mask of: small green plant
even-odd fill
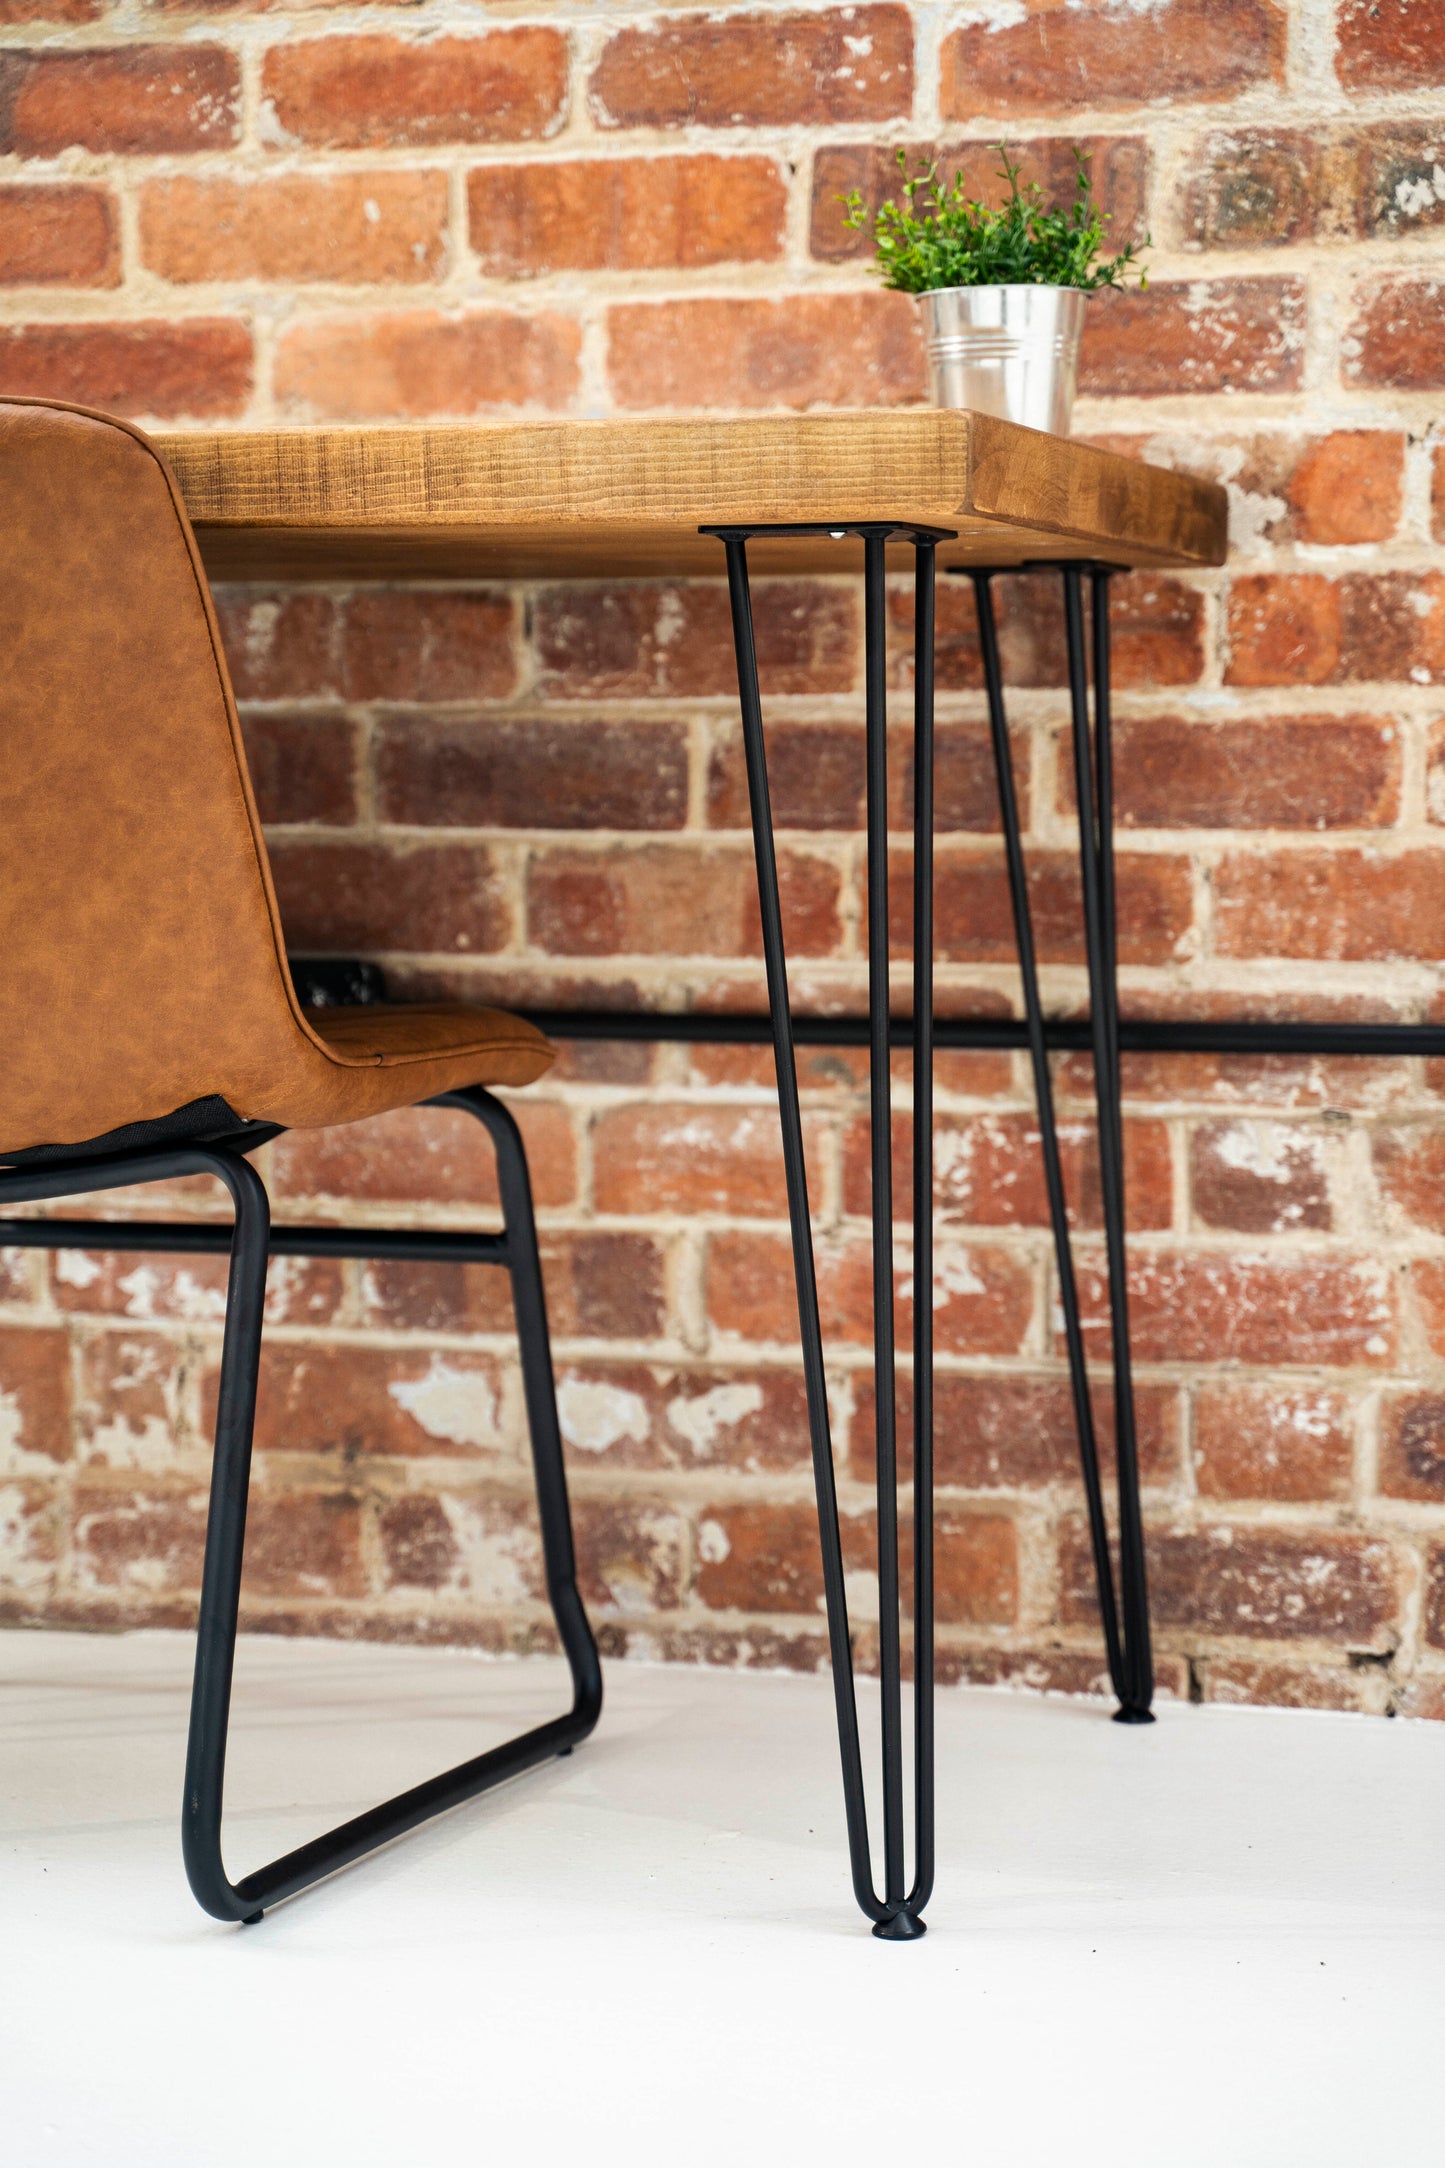
[[[841,197],[849,229],[872,230],[879,274],[888,288],[914,293],[982,285],[1037,284],[1090,290],[1124,284],[1132,271],[1147,285],[1139,258],[1150,237],[1107,258],[1101,254],[1109,217],[1094,200],[1087,155],[1075,148],[1077,174],[1074,199],[1067,207],[1046,204],[1038,182],[1019,187],[1020,165],[1010,160],[1005,143],[997,144],[1010,194],[997,210],[966,195],[962,172],[956,173],[951,187],[940,184],[936,160],[910,176],[906,151],[896,152],[902,178],[902,204],[887,200],[872,214],[857,189]]]

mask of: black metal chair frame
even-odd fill
[[[555,1756],[567,1755],[596,1725],[603,1701],[599,1654],[579,1595],[530,1181],[522,1140],[509,1109],[483,1089],[466,1089],[425,1102],[464,1111],[485,1125],[495,1150],[503,1220],[501,1234],[271,1226],[267,1191],[247,1156],[282,1131],[274,1124],[255,1124],[215,1141],[168,1146],[0,1172],[0,1209],[209,1173],[224,1183],[233,1207],[233,1224],[0,1219],[0,1245],[230,1254],[230,1267],[184,1788],[183,1853],[189,1883],[200,1905],[216,1919],[254,1923],[270,1907],[434,1817]],[[574,1691],[570,1710],[369,1810],[233,1883],[221,1856],[224,1779],[267,1270],[270,1255],[486,1263],[510,1274],[539,1511],[546,1588]]]

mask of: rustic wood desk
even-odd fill
[[[616,578],[728,573],[782,1125],[854,1889],[877,1934],[893,1940],[919,1936],[933,1879],[931,1304],[915,1302],[913,1332],[914,1840],[911,1878],[906,1868],[894,1342],[889,1047],[910,1043],[914,1060],[913,1240],[915,1284],[932,1282],[932,1049],[946,1028],[933,1020],[933,602],[937,567],[973,578],[1026,1014],[1014,1038],[1031,1052],[1075,1410],[1110,1672],[1124,1721],[1148,1722],[1152,1679],[1128,1339],[1119,1071],[1121,1033],[1116,992],[1108,598],[1109,574],[1122,566],[1216,566],[1225,555],[1226,502],[1219,487],[978,415],[934,411],[772,419],[557,422],[438,427],[187,433],[157,439],[179,481],[208,568],[215,579]],[[748,572],[845,568],[861,542],[865,583],[869,999],[868,1024],[830,1028],[870,1045],[880,1631],[883,1728],[883,1895],[875,1887],[866,1815],[794,1055],[796,1039],[821,1035],[790,1013]],[[1120,1547],[1118,1588],[1111,1565],[1046,1054],[1059,1035],[1042,1017],[993,612],[991,578],[1028,562],[1058,568],[1065,612],[1091,1015],[1079,1029],[1093,1050],[1112,1313]],[[884,625],[886,571],[911,564],[915,581],[915,854],[912,1018],[889,1013]],[[690,1019],[694,1036],[737,1036],[724,1019]],[[679,1034],[683,1020],[631,1020],[659,1036]],[[612,1016],[592,1026],[616,1033],[627,1021]]]

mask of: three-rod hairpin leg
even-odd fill
[[[1060,1157],[1000,665],[989,571],[973,573],[981,650],[1003,824],[1004,840],[1072,1394],[1080,1449],[1096,1580],[1110,1677],[1120,1703],[1117,1721],[1148,1723],[1153,1681],[1128,1322],[1117,978],[1107,569],[1091,567],[1095,726],[1091,745],[1081,567],[1062,566],[1099,1151],[1109,1288],[1119,1509],[1119,1587],[1116,1591],[1101,1483]]]
[[[704,529],[725,542],[822,1553],[823,1579],[840,1746],[853,1891],[875,1934],[884,1939],[913,1940],[925,1931],[922,1915],[934,1883],[932,1356],[933,653],[935,544],[947,534],[878,523],[840,527]],[[863,1778],[797,1075],[746,553],[749,535],[799,533],[861,536],[865,574],[866,800],[867,800],[870,1113],[871,1120],[876,1495],[882,1704],[883,1896],[876,1894]],[[913,1044],[914,1042],[913,1263],[914,1871],[907,1879],[895,1400],[894,1262],[889,1034],[888,799],[887,798],[885,545],[893,535],[911,540],[915,551],[914,878]]]

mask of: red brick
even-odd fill
[[[886,292],[839,293],[768,297],[700,298],[614,305],[607,313],[608,371],[614,400],[621,409],[784,408],[894,406],[919,401],[925,385],[919,317],[910,297]]]
[[[772,158],[698,155],[496,165],[478,168],[468,176],[469,241],[488,276],[521,278],[568,270],[694,269],[721,263],[776,260],[783,251],[787,193],[784,176]]]
[[[1131,1348],[1137,1362],[1381,1367],[1393,1358],[1398,1328],[1395,1276],[1383,1264],[1332,1257],[1264,1257],[1135,1251],[1129,1273]],[[1099,1360],[1108,1347],[1107,1281],[1100,1262],[1091,1257],[1080,1261],[1079,1280],[1086,1345]],[[1062,1323],[1056,1317],[1056,1339],[1062,1348]]]
[[[1291,1641],[1318,1639],[1343,1641],[1348,1647],[1383,1652],[1399,1640],[1401,1591],[1398,1564],[1389,1543],[1361,1536],[1221,1525],[1197,1530],[1153,1531],[1148,1539],[1151,1610],[1158,1625],[1189,1632]],[[1092,1614],[1092,1571],[1082,1534],[1073,1539],[1066,1553],[1063,1617],[1080,1622]]]
[[[1071,199],[1075,187],[1075,147],[1088,158],[1095,197],[1110,221],[1110,247],[1144,239],[1149,148],[1141,135],[1111,137],[1048,137],[1010,143],[1010,155],[1019,162],[1023,185],[1036,180],[1052,198]],[[857,190],[871,213],[885,200],[897,200],[900,182],[895,143],[860,143],[820,147],[814,158],[811,209],[810,254],[824,261],[868,260],[874,252],[869,231],[847,227],[839,198]],[[957,141],[910,141],[903,145],[912,172],[936,159],[947,178],[962,170],[971,195],[997,205],[1006,193],[995,141],[976,138]]]
[[[350,825],[358,818],[355,730],[350,722],[339,717],[271,713],[242,719],[247,759],[261,817],[267,824]]]
[[[1373,1664],[1361,1670],[1342,1663],[1299,1664],[1210,1656],[1195,1666],[1202,1683],[1202,1698],[1206,1703],[1382,1713],[1385,1682]]]
[[[572,1338],[646,1340],[662,1337],[667,1323],[664,1246],[647,1234],[612,1231],[543,1235],[541,1250],[550,1326],[555,1343]],[[362,1284],[366,1321],[390,1330],[405,1329],[450,1333],[511,1331],[515,1328],[507,1277],[488,1267],[377,1261],[367,1267]],[[539,1187],[547,1187],[550,1154],[534,1153],[532,1170]]]
[[[55,1252],[51,1275],[53,1298],[59,1308],[71,1313],[123,1317],[140,1322],[170,1320],[218,1324],[224,1319],[228,1268],[225,1256],[65,1251]],[[268,1273],[265,1312],[267,1324],[324,1324],[338,1317],[343,1301],[342,1267],[336,1260],[272,1257]]]
[[[29,1620],[41,1613],[52,1590],[62,1550],[61,1535],[65,1499],[51,1480],[22,1481],[8,1478],[0,1491],[0,1614],[10,1623]]]
[[[513,598],[487,590],[423,590],[363,588],[345,597],[242,587],[217,591],[217,607],[237,698],[263,701],[333,695],[352,701],[438,702],[505,698],[514,688],[517,670],[514,645],[517,616]]]
[[[935,1377],[935,1483],[969,1490],[1040,1489],[1080,1482],[1080,1454],[1070,1386],[1064,1376],[971,1375],[940,1370]],[[1141,1475],[1146,1486],[1173,1483],[1180,1474],[1180,1404],[1176,1387],[1143,1382],[1135,1387],[1135,1416]],[[856,1481],[872,1482],[875,1465],[873,1378],[864,1375],[854,1381],[854,1409],[849,1426],[849,1467]],[[1091,1394],[1097,1451],[1106,1477],[1112,1477],[1115,1459],[1112,1391],[1095,1380]],[[899,1372],[896,1391],[899,1480],[912,1480],[912,1393],[908,1373]]]
[[[1092,297],[1085,324],[1079,367],[1080,392],[1098,395],[1172,396],[1182,393],[1273,392],[1297,389],[1301,381],[1306,300],[1302,281],[1288,278],[1235,278],[1208,282],[1151,282],[1147,290],[1105,290]]]
[[[1017,1620],[1019,1593],[1018,1529],[1012,1520],[1000,1514],[964,1512],[943,1505],[935,1513],[935,1598],[938,1623],[944,1627],[966,1625],[1009,1626]],[[904,1605],[912,1605],[912,1576],[905,1557],[902,1575]],[[876,1536],[868,1526],[869,1556],[876,1558]]]
[[[1221,955],[1286,957],[1357,962],[1389,959],[1434,961],[1445,953],[1445,908],[1438,853],[1421,849],[1388,856],[1353,850],[1280,853],[1276,856],[1232,855],[1223,860],[1214,873],[1217,945]]]
[[[443,173],[380,172],[319,175],[295,174],[240,180],[221,175],[169,177],[148,182],[140,196],[140,248],[147,267],[173,283],[250,280],[352,284],[411,283],[439,278],[445,268],[449,186]]]
[[[553,134],[562,123],[566,110],[567,40],[560,30],[531,25],[497,29],[474,36],[437,36],[415,39],[377,35],[324,37],[271,46],[262,65],[263,133],[267,140],[343,149],[400,149],[438,144],[526,140]]]
[[[361,1508],[357,1499],[345,1493],[290,1489],[275,1497],[261,1490],[253,1496],[248,1510],[243,1585],[243,1596],[358,1597],[367,1594],[368,1580],[361,1549]]]
[[[1351,1406],[1341,1394],[1324,1388],[1282,1384],[1249,1384],[1206,1381],[1197,1388],[1194,1401],[1193,1458],[1198,1494],[1212,1499],[1331,1500],[1349,1497],[1353,1462],[1353,1426]]]
[[[683,1521],[666,1506],[647,1502],[584,1497],[574,1502],[580,1591],[589,1609],[601,1617],[673,1610],[681,1602],[684,1540]]]
[[[411,825],[511,827],[558,830],[606,828],[640,831],[676,830],[687,817],[688,743],[685,725],[666,723],[634,725],[544,718],[514,721],[453,722],[428,718],[410,718],[384,726],[375,745],[380,818]]]
[[[470,954],[492,952],[508,944],[511,918],[493,857],[485,848],[463,844],[413,846],[354,842],[277,841],[270,855],[288,943],[298,953],[347,954],[395,949]]]
[[[913,29],[908,10],[899,5],[860,5],[817,12],[779,15],[681,16],[619,31],[608,40],[590,80],[589,101],[594,118],[602,128],[836,124],[903,117],[911,110],[913,94]]]
[[[450,1520],[440,1499],[426,1494],[405,1494],[389,1502],[381,1513],[379,1528],[387,1587],[437,1590],[446,1585],[455,1571],[460,1553]]]
[[[217,614],[233,688],[239,701],[299,699],[340,690],[338,605],[331,595],[312,592],[219,587],[215,592]]]
[[[1318,1112],[1325,1107],[1370,1109],[1415,1095],[1410,1063],[1345,1057],[1258,1055],[1209,1056],[1194,1054],[1124,1054],[1122,1066],[1123,1089],[1126,1100],[1169,1100],[1239,1109],[1254,1107]],[[1369,1000],[1343,1001],[1302,993],[1292,997],[1249,997],[1234,993],[1193,991],[1183,1000],[1150,1001],[1147,1013],[1161,1017],[1329,1020],[1380,1020],[1381,1004]],[[1087,1054],[1065,1054],[1059,1063],[1055,1087],[1061,1099],[1085,1099],[1092,1105],[1093,1073]],[[1384,1015],[1400,1018],[1387,1002]]]
[[[252,342],[245,324],[226,318],[180,318],[153,321],[15,324],[0,331],[0,394],[40,394],[127,415],[165,419],[220,419],[242,413],[252,386]]]
[[[1106,0],[1087,9],[1066,4],[1068,0],[1026,0],[1026,14],[1011,10],[954,32],[943,46],[941,103],[944,114],[961,117],[981,113],[1029,114],[1054,110],[1217,101],[1231,98],[1258,82],[1283,78],[1286,30],[1284,13],[1266,0],[1167,0],[1143,10],[1126,0]]]
[[[450,1490],[441,1497],[412,1492],[391,1500],[378,1520],[384,1578],[388,1588],[423,1588],[468,1599],[472,1609],[541,1602],[546,1594],[534,1506],[531,1498]]]
[[[1290,479],[1288,494],[1299,540],[1325,544],[1373,542],[1391,539],[1397,529],[1401,512],[1404,469],[1404,438],[1397,432],[1379,430],[1338,431],[1318,440],[1303,456]]]
[[[1408,1267],[1408,1281],[1421,1317],[1431,1354],[1445,1357],[1445,1261],[1417,1259]]]
[[[611,1213],[666,1212],[726,1212],[741,1216],[781,1217],[787,1210],[779,1117],[775,1107],[751,1105],[732,1107],[690,1103],[668,1105],[649,1102],[612,1108],[600,1113],[593,1126],[594,1198],[597,1210]],[[823,1133],[811,1117],[805,1125],[805,1141],[818,1151]]]
[[[1308,438],[1274,431],[1211,438],[1208,464],[1217,479],[1226,475],[1238,497],[1249,535],[1259,542],[1361,543],[1391,539],[1397,530],[1402,506],[1405,438],[1399,431],[1361,428]],[[1094,442],[1169,465],[1182,448],[1165,438],[1138,437]],[[1199,465],[1198,453],[1191,450],[1188,464]]]
[[[412,1106],[367,1121],[286,1133],[274,1147],[272,1189],[280,1213],[284,1199],[296,1199],[485,1208],[490,1223],[498,1201],[493,1148],[481,1124],[459,1110]],[[528,1096],[515,1109],[531,1167],[534,1201],[545,1209],[573,1202],[576,1194],[576,1146],[568,1109],[550,1101]],[[397,1269],[424,1275],[427,1268],[416,1264]]]
[[[1317,234],[1322,143],[1320,132],[1295,129],[1253,129],[1210,134],[1200,145],[1184,177],[1181,210],[1186,245],[1209,249],[1283,246],[1309,240]]]
[[[1006,874],[997,859],[943,849],[936,859],[936,953],[940,962],[1013,963],[1016,953]],[[1175,959],[1193,923],[1192,883],[1187,862],[1159,855],[1121,852],[1117,859],[1120,963],[1164,963]],[[1085,960],[1081,902],[1075,853],[1035,849],[1029,853],[1029,893],[1035,939],[1041,961],[1077,963]],[[906,953],[912,935],[909,863],[899,853],[892,896],[894,953]]]
[[[1402,391],[1431,391],[1445,386],[1445,361],[1441,351],[1445,328],[1445,281],[1428,276],[1405,276],[1385,279],[1364,293],[1346,346],[1342,372],[1346,383]]]
[[[1382,1408],[1378,1487],[1385,1496],[1439,1503],[1445,1496],[1445,1400],[1427,1392],[1387,1395]]]
[[[1445,1138],[1434,1125],[1378,1130],[1372,1140],[1375,1173],[1381,1192],[1399,1221],[1408,1227],[1421,1227],[1433,1233],[1445,1232]]]
[[[1115,578],[1111,584],[1111,636],[1114,686],[1118,690],[1197,682],[1203,671],[1204,596],[1172,575],[1146,570]],[[1067,683],[1065,635],[1057,578],[1045,573],[1000,578],[994,585],[995,612],[1005,683],[1020,687],[1064,687]],[[936,674],[940,691],[977,690],[982,686],[974,595],[966,582],[943,581],[937,597]],[[913,619],[911,591],[894,589],[889,598],[889,633],[896,681],[911,682]],[[1015,758],[1019,782],[1024,780],[1022,760]]]
[[[1431,531],[1434,539],[1439,540],[1445,539],[1445,442],[1435,447],[1432,460]]]
[[[745,1369],[737,1367],[680,1370],[673,1365],[605,1364],[572,1360],[558,1366],[558,1403],[564,1443],[579,1465],[613,1468],[675,1468],[722,1467],[748,1473],[806,1473],[811,1455],[804,1382],[796,1370]]]
[[[707,1508],[698,1528],[697,1598],[711,1609],[784,1613],[821,1611],[823,1598],[815,1516],[811,1506],[728,1502]],[[936,1517],[936,1603],[940,1624],[1012,1624],[1017,1612],[1018,1588],[1017,1534],[1013,1522],[1001,1516],[944,1510]],[[845,1559],[853,1575],[861,1579],[876,1569],[876,1535],[870,1519],[850,1516],[843,1523]]]
[[[527,878],[527,939],[553,955],[603,956],[620,954],[737,956],[761,953],[756,875],[751,852],[719,845],[692,849],[642,845],[594,850],[539,849],[530,860]],[[842,940],[840,878],[834,865],[798,852],[782,852],[778,865],[786,941],[794,956],[827,956],[837,953]]]
[[[1431,572],[1348,575],[1335,581],[1321,574],[1250,575],[1233,580],[1228,601],[1229,658],[1225,676],[1230,684],[1259,685],[1403,680],[1426,684],[1445,679],[1445,576]]]
[[[1445,204],[1436,193],[1433,176],[1441,158],[1442,133],[1425,122],[1392,121],[1359,128],[1257,129],[1213,133],[1204,140],[1185,175],[1181,210],[1187,246],[1214,248],[1276,246],[1312,240],[1346,240],[1400,235],[1429,229],[1445,220]]]
[[[390,1588],[423,1588],[469,1599],[470,1609],[542,1602],[546,1592],[532,1500],[454,1492],[441,1497],[413,1494],[394,1499],[384,1510],[380,1523],[384,1575]],[[680,1595],[684,1530],[681,1521],[663,1505],[582,1497],[574,1501],[580,1588],[585,1602],[596,1619],[676,1609]],[[455,1624],[448,1620],[447,1638],[454,1638]]]
[[[1031,1115],[1009,1114],[965,1117],[937,1115],[934,1133],[934,1213],[939,1226],[1047,1226],[1049,1222],[1038,1128]],[[1125,1123],[1125,1181],[1129,1225],[1138,1230],[1168,1228],[1172,1217],[1172,1170],[1168,1131],[1161,1122],[1131,1119]],[[1098,1229],[1103,1223],[1094,1125],[1076,1120],[1057,1125],[1072,1223]],[[861,1116],[845,1128],[843,1151],[843,1209],[864,1216],[871,1211],[870,1126]],[[913,1131],[912,1117],[900,1113],[892,1121],[894,1210],[905,1214],[911,1194]]]
[[[1445,83],[1445,4],[1440,0],[1342,0],[1336,34],[1336,71],[1342,83],[1353,89],[1407,90]]]
[[[0,1326],[0,1466],[8,1475],[71,1459],[73,1447],[71,1429],[71,1369],[69,1336],[62,1327]]]
[[[865,820],[864,732],[854,725],[776,723],[769,728],[767,742],[770,798],[775,829],[857,830]],[[989,733],[981,724],[942,724],[935,733],[935,825],[943,832],[993,832],[999,827],[998,797]],[[708,821],[715,828],[748,829],[750,812],[741,739],[732,734],[714,744],[708,770]],[[913,782],[912,734],[899,731],[889,735],[889,824],[895,830],[911,826]],[[1027,824],[1027,772],[1019,755],[1020,800]]]
[[[74,1578],[82,1589],[111,1590],[146,1598],[199,1589],[208,1503],[205,1487],[158,1479],[121,1486],[98,1479],[78,1486],[73,1505],[72,1548]]]
[[[58,52],[10,52],[0,57],[0,151],[31,157],[52,157],[73,147],[98,153],[159,154],[218,149],[238,141],[240,124],[240,71],[238,57],[216,45],[129,46]]]
[[[31,22],[75,23],[92,21],[107,11],[111,0],[0,0],[0,24],[10,25]]]
[[[1001,1246],[948,1244],[938,1248],[934,1293],[934,1333],[939,1352],[982,1356],[1019,1354],[1028,1332],[1035,1306],[1029,1265]],[[797,1345],[798,1317],[790,1244],[784,1235],[719,1231],[709,1239],[706,1272],[707,1313],[716,1330],[759,1342]],[[872,1268],[870,1244],[857,1239],[818,1244],[816,1260],[824,1338],[862,1347],[872,1343]],[[905,1291],[910,1277],[901,1247],[896,1262],[895,1326],[901,1347],[911,1334],[911,1295]]]
[[[1199,1124],[1192,1132],[1189,1149],[1192,1208],[1195,1219],[1205,1226],[1249,1233],[1275,1233],[1303,1229],[1328,1229],[1333,1223],[1320,1133],[1294,1124],[1271,1123],[1250,1119]]]
[[[263,1343],[256,1414],[256,1451],[270,1455],[337,1456],[347,1467],[375,1457],[417,1458],[465,1456],[510,1457],[513,1424],[498,1365],[492,1357],[457,1351],[399,1351],[330,1343],[290,1344],[269,1340]]]
[[[114,1467],[156,1471],[168,1468],[183,1441],[180,1435],[181,1344],[161,1333],[107,1332],[90,1339],[83,1347],[81,1369],[82,1416],[79,1427],[85,1459]]]
[[[737,677],[727,590],[719,583],[661,584],[648,582],[616,586],[601,584],[545,586],[536,597],[533,624],[541,694],[550,699],[705,696],[736,697]],[[763,580],[752,589],[761,688],[765,696],[841,692],[853,689],[860,659],[857,599],[846,590],[802,580]]]
[[[532,406],[554,409],[566,406],[577,390],[580,329],[572,318],[550,313],[526,318],[483,309],[456,316],[421,310],[361,316],[330,316],[300,321],[281,335],[276,362],[276,397],[291,411],[338,419],[467,415],[499,407]]]
[[[1426,1640],[1435,1648],[1445,1648],[1445,1543],[1433,1543],[1429,1549],[1425,1617]]]
[[[1179,717],[1120,721],[1115,728],[1115,821],[1127,828],[1210,829],[1382,827],[1398,819],[1402,737],[1397,724],[1372,716],[1305,715],[1208,724]],[[1071,783],[1071,752],[1061,745],[1060,779]],[[1064,808],[1073,811],[1072,789],[1060,788]]]
[[[341,617],[341,669],[339,689],[346,700],[435,702],[503,699],[515,689],[517,671],[513,642],[517,615],[513,597],[484,590],[435,593],[374,588],[361,590],[349,597]]]
[[[1366,236],[1395,236],[1437,227],[1445,222],[1445,200],[1437,193],[1433,179],[1444,145],[1438,124],[1394,121],[1362,130],[1346,139],[1351,155],[1347,167],[1351,189],[1351,204],[1340,208],[1338,223],[1343,230],[1356,230]]]
[[[0,186],[0,285],[66,285],[84,287],[112,287],[121,283],[116,199],[105,188],[80,185],[16,185]]]

